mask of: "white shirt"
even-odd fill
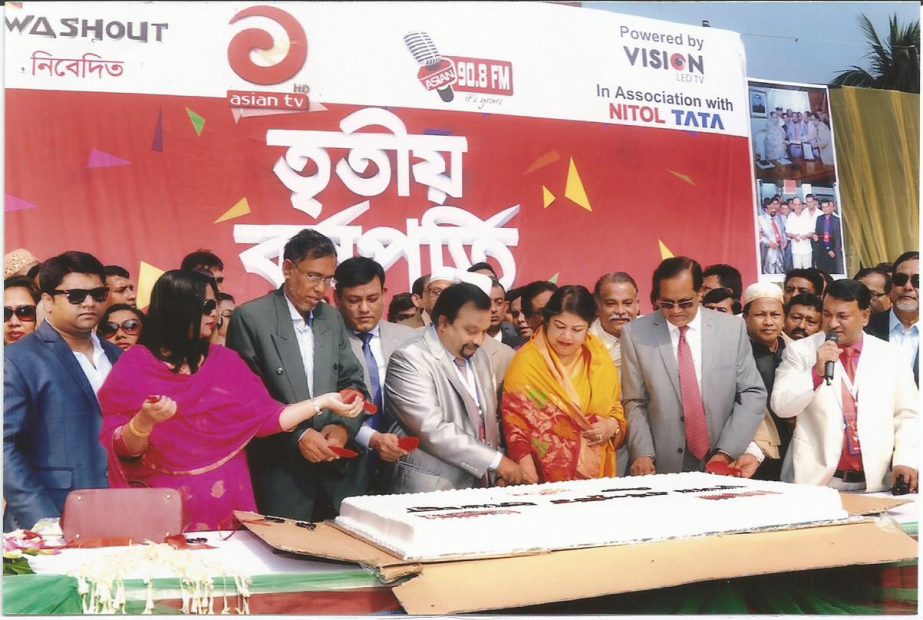
[[[95,332],[91,332],[90,337],[93,347],[92,361],[85,355],[81,352],[76,351],[72,351],[81,369],[92,387],[94,394],[97,394],[112,368],[112,364],[107,357],[99,339]],[[46,321],[54,328],[53,324],[46,317]]]
[[[794,234],[805,235],[812,235],[815,230],[815,217],[808,213],[807,209],[803,209],[800,215],[796,215],[793,211],[788,215],[786,221],[786,231]],[[812,251],[811,238],[796,241],[792,239],[792,252],[798,254],[810,254]]]
[[[460,380],[475,402],[481,415],[482,420],[484,420],[484,415],[479,394],[477,378],[473,370],[471,360],[467,358],[464,371],[454,364],[452,364]],[[502,460],[503,454],[498,450],[488,468],[496,471]]]
[[[380,327],[380,322],[370,332],[372,335],[369,345],[372,355],[376,362],[378,372],[382,402],[384,402],[384,396],[383,385],[387,363],[385,359],[381,342]],[[370,440],[377,431],[370,426],[370,417],[363,424],[357,433],[355,439],[356,443],[368,450]],[[364,354],[359,360],[362,365],[366,365]],[[356,335],[362,340],[362,336],[356,331]],[[370,390],[372,386],[368,386]]]
[[[602,328],[600,321],[597,317],[591,325],[588,331],[601,340],[608,351],[610,356],[618,369],[620,369],[620,343],[619,338],[611,334]]]
[[[313,358],[314,352],[314,340],[312,327],[307,324],[303,316],[292,303],[286,293],[285,298],[289,308],[299,349],[305,369],[309,393],[314,397],[314,362]],[[310,315],[313,322],[313,311]]]
[[[907,361],[908,365],[912,368],[917,355],[919,347],[919,333],[918,322],[916,322],[909,328],[905,329],[904,325],[898,318],[893,307],[889,314],[889,341],[893,342],[899,345]]]
[[[502,339],[503,335],[502,329],[501,329],[493,336],[492,336],[495,340],[502,343]]]
[[[697,310],[695,318],[688,325],[685,337],[690,349],[693,359],[697,382],[699,386],[700,394],[702,393],[702,371],[701,367],[702,353],[702,309],[701,305]],[[668,328],[671,340],[674,356],[677,360],[677,368],[678,366],[678,347],[680,335],[680,331],[678,327],[667,321]]]

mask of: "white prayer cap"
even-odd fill
[[[765,298],[774,299],[784,305],[784,301],[783,292],[779,286],[770,282],[759,282],[749,285],[744,293],[743,300],[744,306],[758,299]]]
[[[450,267],[440,267],[432,272],[428,281],[429,282],[438,281],[442,280],[452,282],[460,281],[457,277],[458,270]]]
[[[492,282],[490,277],[482,274],[464,271],[457,271],[455,282],[464,282],[475,285],[483,291],[489,298],[491,294]]]

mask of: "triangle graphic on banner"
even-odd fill
[[[548,188],[543,185],[542,187],[543,193],[543,204],[546,209],[553,203],[556,198],[552,192]]]
[[[552,283],[557,284],[557,282],[559,278],[560,273],[558,272],[553,275],[548,281]]]
[[[166,272],[141,260],[139,269],[137,298],[136,302],[139,309],[145,309],[150,303],[151,292],[156,281]]]
[[[244,197],[213,222],[218,223],[244,216],[251,213],[247,198]]]
[[[187,113],[191,121],[198,137],[200,137],[205,125],[205,119],[190,109],[186,108]]]
[[[658,240],[659,246],[660,251],[662,260],[675,257],[672,252],[662,241]]]
[[[583,184],[574,162],[571,157],[565,191],[565,197],[569,199],[588,211],[592,211],[592,209]]]
[[[4,210],[7,212],[24,210],[38,208],[35,204],[14,196],[7,193],[5,196]]]
[[[692,178],[685,174],[668,169],[666,170],[675,176],[680,179],[691,185],[696,185]]]
[[[543,155],[534,161],[526,171],[525,175],[546,166],[559,160],[561,156],[555,149]]]
[[[89,168],[99,168],[131,165],[130,161],[118,157],[109,153],[96,149],[92,149],[87,166]]]

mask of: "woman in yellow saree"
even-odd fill
[[[509,457],[520,464],[529,483],[616,476],[616,449],[626,438],[627,424],[620,398],[620,384],[618,372],[603,343],[587,331],[596,314],[595,300],[584,286],[565,286],[556,290],[543,311],[544,324],[517,353],[505,376],[502,401],[502,416]]]

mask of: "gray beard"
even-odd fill
[[[899,311],[906,313],[911,313],[918,314],[919,310],[919,301],[908,302],[910,301],[899,301],[893,304],[895,308]]]

